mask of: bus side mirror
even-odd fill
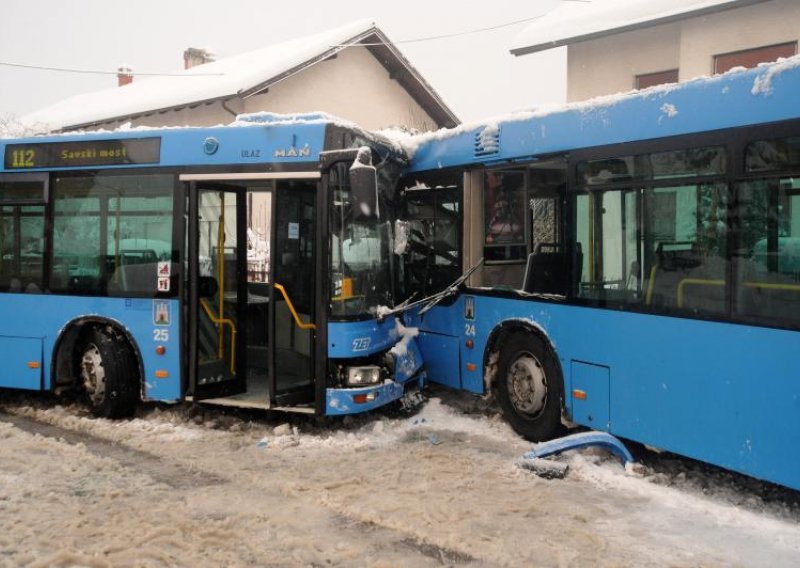
[[[398,255],[403,255],[407,253],[409,249],[410,228],[411,228],[410,222],[399,219],[395,221],[394,230],[394,253]]]
[[[356,158],[350,167],[349,171],[351,191],[354,207],[354,214],[356,219],[374,219],[379,216],[378,205],[377,169],[372,165],[371,150],[367,147],[360,147]]]

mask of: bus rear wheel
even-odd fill
[[[85,394],[95,416],[107,418],[121,418],[133,416],[138,400],[139,387],[138,366],[135,353],[124,337],[112,332],[93,327],[87,333],[79,348],[78,356],[79,378]]]
[[[555,355],[543,339],[532,334],[524,333],[513,333],[501,347],[496,385],[498,399],[504,416],[514,430],[528,440],[537,442],[547,440],[557,436],[561,430],[561,408],[563,396],[563,385],[556,361]]]

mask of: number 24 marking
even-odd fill
[[[474,337],[476,334],[475,324],[471,324],[467,323],[465,325],[465,335],[469,337],[470,336]]]

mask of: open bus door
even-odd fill
[[[231,406],[270,408],[306,407],[310,411],[315,398],[315,324],[317,289],[317,245],[316,216],[317,182],[300,176],[296,179],[273,179],[267,174],[261,179],[251,181],[237,180],[234,174],[182,176],[184,182],[200,178],[189,185],[188,300],[189,394],[193,400]]]

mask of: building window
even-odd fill
[[[636,82],[635,89],[643,89],[659,85],[678,82],[678,69],[674,69],[663,71],[638,75],[635,78]]]
[[[775,45],[722,54],[714,56],[714,74],[724,73],[735,67],[740,67],[751,68],[756,66],[761,63],[773,62],[780,58],[793,57],[797,52],[797,41]]]

